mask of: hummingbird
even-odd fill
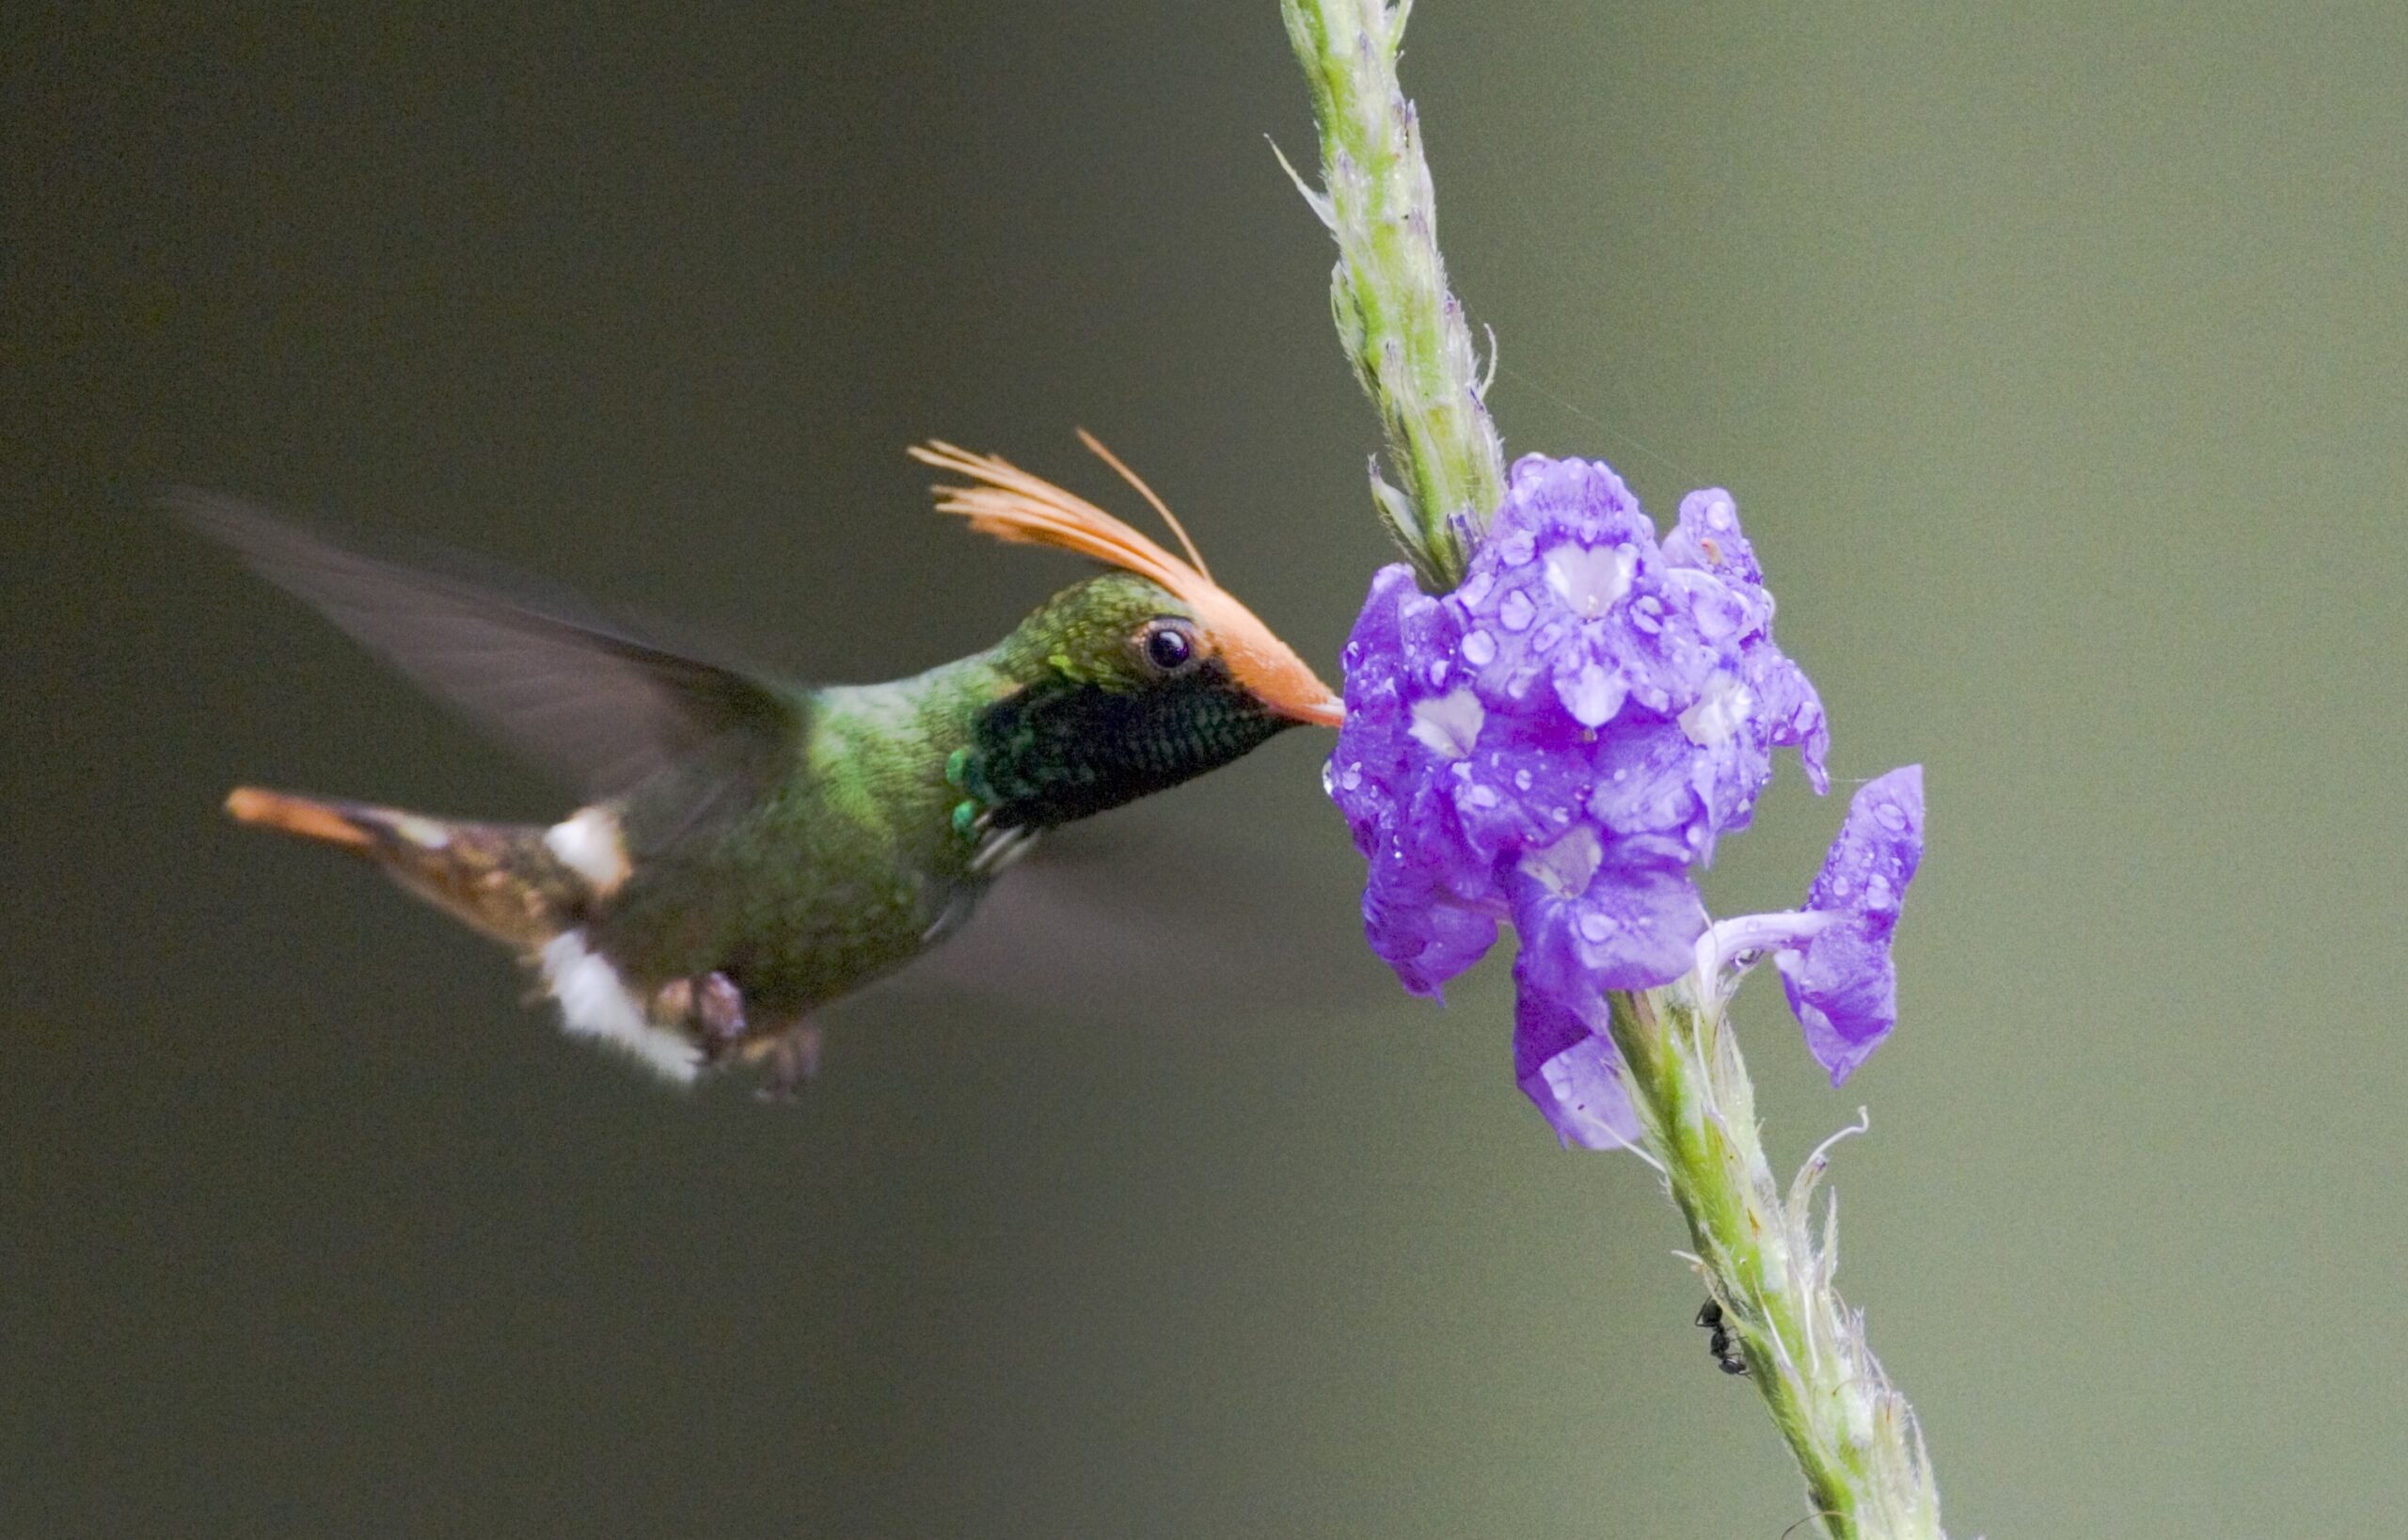
[[[958,929],[996,880],[1043,834],[1228,764],[1291,725],[1339,723],[1341,703],[1282,640],[1218,583],[1164,500],[1084,429],[1080,438],[1159,513],[1185,553],[1174,553],[1096,505],[1001,458],[931,439],[908,452],[964,483],[936,485],[937,508],[1000,540],[1057,548],[1096,559],[1104,570],[1053,594],[995,645],[904,679],[815,688],[648,640],[564,598],[536,598],[367,554],[246,502],[190,491],[170,496],[170,511],[497,736],[565,777],[585,800],[549,825],[481,821],[243,786],[224,804],[235,820],[334,846],[371,862],[404,889],[515,951],[559,1008],[564,1031],[611,1046],[677,1084],[738,1062],[761,1067],[770,1094],[787,1094],[817,1070],[820,1008],[907,965]]]

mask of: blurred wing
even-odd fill
[[[1048,834],[1033,853],[1005,873],[958,933],[879,989],[880,992],[922,998],[990,998],[1037,1013],[1110,1025],[1163,1019],[1195,1022],[1228,1013],[1330,1009],[1395,995],[1395,981],[1364,946],[1359,920],[1360,862],[1336,828],[1326,849],[1310,849],[1147,818],[1117,817]]]
[[[459,708],[497,737],[592,798],[615,793],[710,744],[783,742],[799,727],[800,700],[744,673],[658,648],[589,614],[571,597],[516,597],[466,579],[407,566],[348,548],[249,502],[182,490],[166,498],[166,506],[187,526],[231,548],[251,569],[306,602],[434,694]]]

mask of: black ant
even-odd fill
[[[1719,1302],[1710,1298],[1698,1311],[1694,1325],[1709,1332],[1709,1350],[1717,1364],[1726,1374],[1744,1375],[1749,1373],[1748,1366],[1738,1352],[1738,1342],[1732,1332]]]

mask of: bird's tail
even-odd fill
[[[594,895],[594,883],[561,860],[539,826],[457,821],[358,802],[313,799],[245,786],[228,795],[226,811],[241,822],[327,843],[354,851],[382,868],[400,885],[489,936],[532,953],[578,922]]]

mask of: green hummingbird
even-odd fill
[[[910,677],[880,684],[812,688],[656,644],[564,601],[533,600],[359,552],[248,504],[188,492],[169,500],[174,512],[439,696],[571,780],[588,800],[549,826],[473,821],[242,786],[225,803],[236,820],[334,844],[369,860],[409,891],[515,950],[559,1006],[565,1031],[618,1047],[675,1082],[736,1061],[761,1065],[779,1092],[816,1071],[816,1009],[908,964],[958,928],[994,881],[1042,834],[1225,766],[1295,723],[1338,724],[1341,704],[1284,642],[1216,582],[1167,506],[1084,430],[1080,437],[1161,513],[1185,552],[1184,560],[1093,504],[1002,459],[933,441],[910,452],[969,484],[938,485],[938,507],[1003,540],[1061,548],[1100,560],[1107,570],[1054,594],[993,647]]]

